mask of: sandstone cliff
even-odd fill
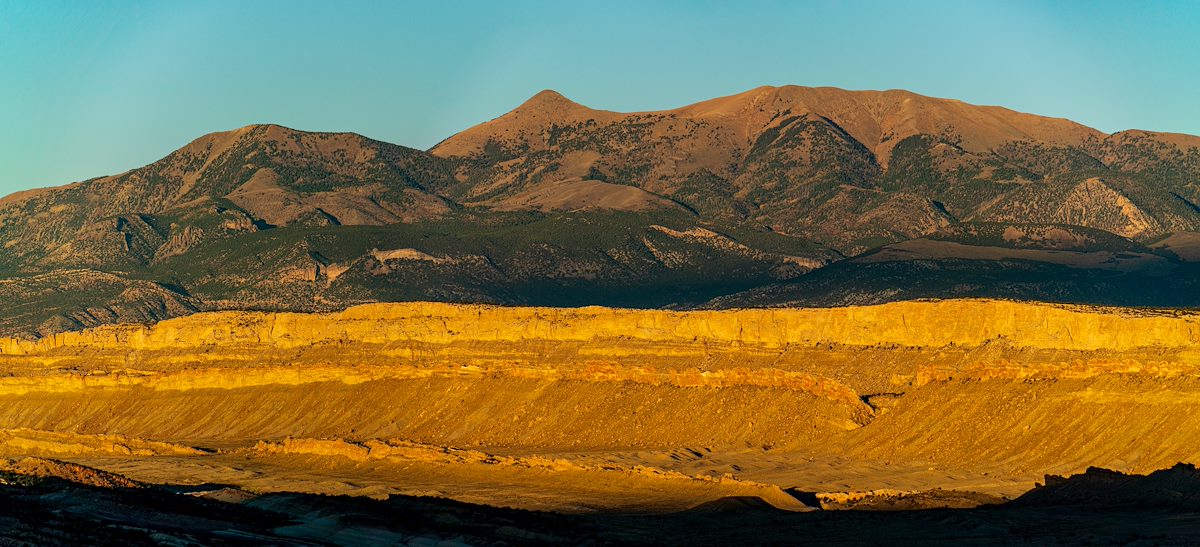
[[[1193,459],[1191,435],[1200,440],[1200,422],[1191,411],[1200,399],[1200,316],[1184,312],[1077,307],[977,300],[903,303],[851,308],[675,312],[608,309],[515,308],[417,303],[362,306],[331,314],[221,312],[200,314],[147,326],[108,326],[32,340],[4,340],[0,349],[0,427],[130,436],[183,443],[246,443],[288,437],[407,440],[437,445],[546,448],[665,449],[700,446],[781,447],[806,453],[859,454],[872,460],[939,461],[947,465],[993,466],[1017,457],[1026,463],[1005,465],[1014,470],[1097,464],[1142,468]],[[1152,451],[1134,441],[1168,430],[1180,441]],[[1004,445],[977,444],[979,438],[1004,438]]]
[[[1077,350],[1127,350],[1143,348],[1190,348],[1200,341],[1200,314],[1180,312],[974,300],[903,302],[874,306],[808,309],[760,309],[685,312],[613,309],[596,307],[575,309],[508,307],[430,303],[370,304],[331,314],[216,312],[163,321],[152,326],[109,326],[52,335],[36,341],[0,339],[0,355],[41,354],[71,348],[138,350],[182,349],[251,344],[267,349],[295,348],[327,343],[376,344],[400,342],[442,344],[457,342],[519,343],[528,342],[598,342],[606,340],[669,343],[726,343],[768,348],[825,344],[921,347],[1003,345],[1014,348]]]

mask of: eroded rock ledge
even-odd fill
[[[1193,459],[1200,442],[1200,317],[1194,313],[966,300],[894,303],[870,307],[679,312],[606,309],[515,308],[421,303],[366,305],[331,314],[232,312],[206,313],[145,326],[110,326],[29,341],[0,341],[0,428],[117,435],[197,446],[240,446],[282,438],[399,439],[439,446],[561,451],[733,447],[852,457],[874,462],[939,462],[1018,473],[1068,470],[1086,464],[1136,471]],[[1167,434],[1170,444],[1147,444]]]
[[[356,343],[377,344],[402,341],[442,344],[464,341],[519,343],[524,341],[585,342],[603,340],[654,342],[730,343],[769,348],[828,343],[861,346],[893,345],[911,347],[978,346],[995,342],[1016,348],[1075,350],[1126,350],[1142,348],[1192,348],[1200,339],[1200,315],[1192,313],[982,300],[900,302],[871,306],[801,309],[754,309],[719,311],[674,311],[580,308],[505,307],[432,303],[367,304],[331,314],[243,312],[211,312],[163,321],[152,326],[130,325],[108,326],[53,335],[36,341],[0,339],[0,353],[7,355],[33,354],[73,347],[155,350],[235,344],[263,344],[277,349],[327,343]]]

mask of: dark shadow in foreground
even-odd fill
[[[1200,474],[1194,466],[1182,464],[1147,475],[1129,475],[1098,469],[1068,478],[1048,477],[1046,483],[1007,503],[966,509],[783,512],[755,499],[729,499],[702,505],[693,510],[666,515],[562,514],[524,511],[468,504],[444,499],[394,496],[386,500],[284,493],[258,496],[218,485],[182,487],[137,485],[112,487],[92,486],[54,476],[41,478],[5,473],[0,478],[0,538],[36,544],[299,544],[303,545],[454,544],[821,544],[846,543],[931,544],[1200,544]]]

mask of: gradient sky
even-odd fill
[[[424,149],[455,132],[508,111],[539,90],[550,87],[590,107],[626,111],[670,108],[767,84],[829,85],[851,89],[899,89],[1072,119],[1108,132],[1132,128],[1200,134],[1200,1],[1107,2],[954,1],[653,2],[399,1],[105,1],[0,0],[0,194],[124,171],[152,162],[202,134],[265,121],[305,130],[348,131]]]

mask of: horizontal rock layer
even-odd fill
[[[111,326],[54,335],[35,341],[8,339],[0,341],[0,353],[10,355],[38,353],[73,347],[154,350],[253,343],[275,348],[292,348],[324,343],[384,343],[401,341],[443,344],[462,340],[517,343],[530,340],[583,342],[607,339],[659,342],[726,342],[771,348],[828,343],[865,346],[892,345],[915,347],[970,346],[998,343],[1017,348],[1076,350],[1126,350],[1140,348],[1190,348],[1200,341],[1200,314],[979,300],[900,302],[874,306],[804,309],[758,309],[684,312],[612,309],[596,307],[573,309],[505,307],[427,303],[371,304],[331,314],[215,312],[164,321],[152,326]]]
[[[198,446],[242,446],[289,437],[402,440],[444,446],[555,451],[715,447],[783,451],[886,465],[922,465],[997,471],[1018,477],[1095,466],[1142,471],[1200,458],[1200,362],[1200,317],[1189,313],[966,300],[898,303],[870,307],[680,312],[609,309],[512,308],[439,304],[375,304],[330,314],[228,312],[199,314],[152,325],[103,327],[30,341],[7,340],[0,343],[0,428],[119,435]]]

